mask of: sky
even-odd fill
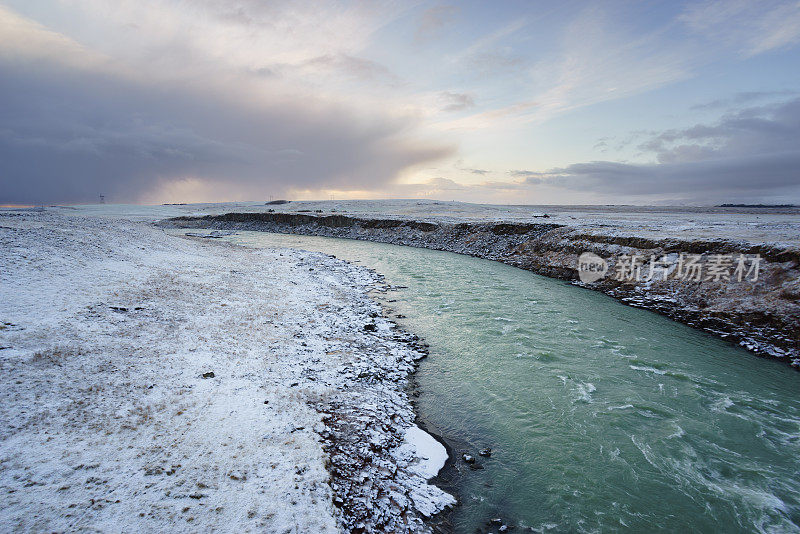
[[[0,204],[90,203],[99,201],[127,203],[198,202],[281,199],[416,198],[514,204],[643,204],[800,203],[800,1],[541,1],[461,2],[183,0],[0,0]]]

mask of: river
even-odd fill
[[[497,517],[517,529],[554,532],[649,531],[657,530],[707,532],[800,531],[800,376],[785,365],[756,357],[740,348],[647,311],[628,307],[607,296],[495,262],[445,252],[360,241],[243,231],[226,239],[253,247],[289,247],[323,252],[376,269],[392,284],[406,287],[387,297],[402,326],[426,339],[432,352],[415,373],[420,395],[416,400],[421,422],[451,446],[456,458],[441,476],[457,492],[462,504],[446,518],[457,533],[488,529],[487,520]],[[465,452],[476,456],[481,469],[472,469],[459,458]],[[476,455],[484,446],[493,449],[490,459]]]

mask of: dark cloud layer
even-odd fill
[[[650,137],[641,145],[642,149],[655,154],[658,164],[635,164],[601,161],[575,164],[542,172],[522,170],[510,171],[511,175],[533,185],[545,184],[571,189],[613,195],[664,196],[710,202],[722,201],[728,199],[779,198],[784,194],[796,195],[800,190],[800,98],[780,104],[749,108],[727,115],[715,124],[700,124],[681,130],[669,130]]]
[[[642,150],[655,152],[659,162],[668,163],[735,157],[745,154],[763,154],[800,151],[800,97],[780,104],[747,108],[726,115],[716,124],[700,124],[681,130],[669,130],[654,136],[641,145]]]
[[[0,63],[0,203],[94,202],[102,192],[111,201],[136,201],[173,180],[190,178],[216,185],[215,196],[229,199],[236,190],[255,195],[281,194],[292,189],[377,190],[392,182],[403,169],[449,155],[453,149],[444,145],[423,146],[408,140],[416,127],[414,121],[373,115],[365,121],[345,107],[295,100],[247,105],[188,83],[132,83],[114,75],[29,64]]]
[[[589,190],[601,193],[628,195],[695,194],[699,192],[723,199],[727,194],[756,193],[763,194],[770,191],[800,186],[800,174],[791,170],[800,168],[800,152],[784,153],[682,163],[641,165],[601,161],[576,164],[542,173],[529,173],[525,181],[530,184],[549,184],[577,190]]]

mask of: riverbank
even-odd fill
[[[425,481],[435,467],[425,460],[432,452],[419,450],[406,384],[417,360],[424,355],[415,340],[381,315],[379,306],[366,294],[372,290],[389,290],[378,274],[322,254],[290,250],[253,250],[204,240],[175,238],[147,224],[59,215],[48,211],[0,213],[1,294],[0,367],[6,379],[0,404],[0,489],[7,497],[0,519],[8,528],[24,530],[125,529],[162,530],[250,530],[334,532],[359,528],[410,532],[427,531],[423,518],[454,502],[451,497]]]
[[[755,241],[761,234],[734,239],[733,225],[720,225],[723,238],[713,239],[707,236],[683,232],[686,221],[681,219],[658,219],[661,238],[618,225],[593,223],[591,232],[581,225],[566,222],[565,216],[553,218],[544,213],[521,220],[481,222],[459,222],[450,218],[434,216],[424,218],[394,217],[368,217],[330,213],[267,212],[263,211],[177,217],[161,222],[164,226],[234,230],[253,230],[366,240],[449,251],[502,262],[540,274],[565,280],[605,293],[627,304],[651,310],[736,343],[757,354],[782,360],[798,368],[800,361],[800,250],[781,233],[775,240]],[[759,258],[758,277],[722,277],[718,279],[617,279],[613,274],[621,258],[636,256],[645,259],[644,270],[650,257],[669,259],[673,273],[681,255],[699,255],[701,262],[709,262],[716,256],[729,257],[733,261],[743,255],[749,261]],[[607,260],[609,274],[600,280],[584,284],[578,279],[577,258],[586,251]]]
[[[768,530],[795,531],[798,504],[796,427],[800,418],[796,371],[778,361],[752,357],[745,350],[656,314],[624,305],[605,295],[497,262],[447,252],[359,240],[252,231],[235,232],[174,230],[175,234],[215,235],[220,240],[254,248],[293,248],[331,254],[382,273],[398,290],[384,293],[389,313],[405,328],[425,338],[430,354],[414,372],[411,397],[423,426],[446,439],[455,462],[442,470],[435,483],[444,489],[455,488],[461,505],[434,520],[456,532],[497,532],[494,518],[519,531],[608,531],[624,524],[636,531],[714,531],[715,525],[738,525],[737,531]],[[475,465],[463,462],[462,453],[475,457]],[[491,458],[478,455],[486,446],[492,449]]]

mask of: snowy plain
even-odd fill
[[[406,391],[407,380],[421,354],[407,342],[408,336],[384,318],[367,291],[388,289],[378,274],[323,254],[286,249],[256,250],[206,240],[174,237],[144,222],[103,217],[70,216],[48,211],[0,211],[0,455],[0,488],[5,500],[0,512],[1,530],[200,531],[338,532],[356,528],[413,532],[428,530],[421,518],[456,502],[451,496],[426,482],[445,463],[445,447],[417,428]]]
[[[609,236],[640,237],[652,239],[673,239],[690,241],[723,239],[758,244],[767,244],[785,248],[800,248],[800,207],[775,208],[739,207],[661,206],[498,205],[449,202],[424,199],[387,199],[383,200],[351,200],[295,201],[285,204],[267,205],[263,202],[240,202],[153,206],[90,205],[60,208],[65,211],[94,216],[118,215],[122,209],[127,217],[139,219],[213,215],[235,212],[264,212],[271,209],[276,212],[330,215],[336,213],[358,217],[407,219],[439,223],[478,222],[525,222],[562,224],[582,233]]]

